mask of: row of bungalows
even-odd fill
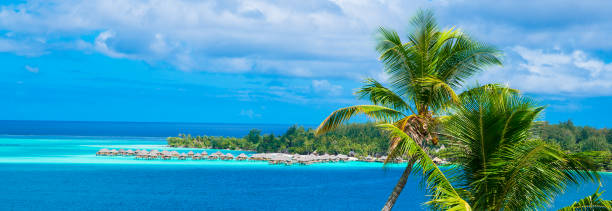
[[[136,151],[130,149],[126,150],[122,149],[117,150],[115,149],[110,150],[108,149],[102,149],[95,153],[98,156],[135,156],[135,159],[144,159],[151,160],[156,159],[169,160],[173,159],[184,160],[188,159],[197,160],[248,160],[249,157],[246,154],[242,153],[236,156],[230,153],[224,154],[219,151],[209,154],[205,150],[201,153],[190,151],[187,153],[180,153],[176,151],[167,151],[165,150],[161,151],[154,149],[150,151],[144,150],[134,150]]]
[[[112,149],[113,150],[105,149],[101,149],[95,154],[98,156],[131,156],[136,155],[137,151],[134,151],[130,149],[129,150],[119,149],[120,150]]]
[[[351,157],[345,155],[331,155],[327,154],[323,155],[316,155],[312,154],[306,155],[299,155],[297,154],[293,155],[281,153],[258,153],[260,154],[255,154],[250,157],[251,160],[267,161],[271,164],[282,164],[289,165],[296,164],[309,165],[314,163],[333,162],[338,162],[353,161],[358,159]]]
[[[370,156],[366,156],[359,159],[359,161],[368,162],[383,162],[383,163],[387,160],[387,156],[374,157]],[[392,160],[389,162],[396,163],[401,163],[406,161],[401,158],[397,158]]]

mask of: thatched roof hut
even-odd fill
[[[159,155],[161,154],[159,150],[154,149],[150,151],[150,154],[154,154]]]
[[[212,160],[218,159],[219,157],[220,156],[216,153],[213,153],[209,155],[208,158]]]
[[[201,158],[201,154],[199,153],[195,153],[192,157],[193,160],[200,160]]]
[[[194,156],[194,152],[193,151],[189,151],[187,154],[188,157],[193,157]]]
[[[119,152],[115,149],[112,149],[110,152],[111,155],[117,155],[118,153]]]
[[[137,159],[139,158],[143,158],[148,157],[148,152],[145,151],[147,150],[142,150],[144,151],[138,151],[140,152],[136,153],[136,157]]]
[[[107,149],[106,148],[102,149],[100,149],[97,153],[96,151],[96,155],[107,155],[111,152]]]
[[[227,160],[233,160],[234,159],[234,155],[230,153],[228,153],[223,157]]]
[[[248,156],[246,154],[242,153],[238,155],[236,159],[239,160],[244,160],[248,159]]]
[[[172,157],[178,157],[181,155],[176,151],[172,151],[171,154]]]
[[[182,152],[179,156],[179,160],[183,160],[186,159],[187,155],[187,154],[183,152],[183,154]]]
[[[134,151],[130,149],[129,148],[126,152],[126,154],[131,155],[135,154],[134,153]]]
[[[119,149],[118,152],[118,154],[125,155],[126,153],[127,152],[123,149]]]
[[[200,154],[203,156],[208,156],[208,153],[205,151],[204,151]]]

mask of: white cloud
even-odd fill
[[[37,73],[39,72],[39,68],[38,67],[34,67],[27,65],[25,67],[26,70],[32,73]]]
[[[111,57],[118,58],[125,58],[128,56],[127,55],[116,51],[108,46],[107,41],[112,38],[115,37],[115,32],[108,30],[107,31],[101,32],[96,38],[94,42],[94,46],[96,50]]]
[[[258,118],[262,117],[261,116],[261,114],[256,113],[251,109],[243,109],[240,112],[240,114],[241,116],[245,116],[251,119]]]
[[[342,90],[342,86],[338,85],[335,85],[331,84],[328,80],[313,80],[312,83],[312,87],[315,92],[320,93],[324,93],[331,96],[336,96],[340,95]]]
[[[567,2],[561,5],[555,1],[533,1],[527,2],[501,1],[494,4],[481,1],[355,1],[339,0],[301,1],[295,2],[252,0],[218,1],[149,0],[135,1],[82,1],[55,2],[29,1],[25,3],[0,7],[0,28],[5,34],[0,36],[0,52],[12,52],[20,55],[35,56],[58,50],[70,49],[84,51],[95,51],[111,57],[144,60],[153,65],[157,63],[169,64],[181,70],[232,73],[250,73],[314,79],[342,78],[357,81],[369,76],[383,81],[388,77],[383,74],[374,49],[374,34],[379,25],[396,29],[403,35],[416,8],[434,8],[442,28],[456,25],[478,39],[498,46],[510,54],[505,61],[505,68],[489,71],[481,77],[488,80],[507,81],[531,92],[557,94],[561,93],[597,95],[612,95],[608,81],[610,64],[603,61],[593,52],[610,52],[612,42],[606,42],[612,30],[612,14],[608,10],[612,5],[612,1]],[[557,87],[543,87],[549,83]],[[83,38],[93,36],[94,40]]]
[[[579,50],[568,53],[559,50],[547,51],[540,49],[531,49],[520,46],[510,48],[508,55],[512,61],[510,66],[490,71],[484,72],[480,79],[489,82],[496,82],[507,83],[512,87],[520,89],[525,92],[543,94],[564,94],[578,96],[599,96],[612,95],[612,63],[606,63]]]

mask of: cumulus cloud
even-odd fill
[[[541,49],[532,49],[521,46],[516,46],[508,50],[509,56],[513,61],[510,66],[492,71],[486,72],[480,77],[486,81],[493,82],[509,83],[513,87],[518,88],[528,93],[547,94],[564,94],[578,96],[599,96],[612,94],[612,63],[607,63],[580,50],[575,50],[570,52],[566,52],[559,50],[546,51]]]
[[[560,4],[553,0],[523,2],[503,1],[493,4],[483,1],[366,1],[326,0],[293,2],[256,0],[208,1],[165,0],[119,1],[92,1],[51,2],[32,1],[0,7],[0,31],[7,33],[0,35],[0,52],[12,52],[20,55],[35,56],[58,50],[95,51],[110,57],[142,60],[153,64],[169,64],[183,71],[203,71],[242,74],[247,73],[313,79],[312,87],[325,87],[329,93],[341,93],[336,85],[327,85],[322,78],[337,78],[358,81],[366,77],[373,77],[383,81],[388,77],[381,73],[381,66],[376,59],[374,34],[379,25],[399,30],[402,34],[406,31],[409,19],[417,8],[433,8],[443,29],[455,24],[478,39],[498,46],[506,51],[505,68],[491,71],[480,77],[491,81],[501,76],[512,84],[531,92],[557,94],[562,93],[598,95],[612,95],[609,83],[609,65],[593,52],[605,52],[612,48],[612,43],[607,41],[612,29],[612,14],[606,9],[612,7],[612,1],[567,2]],[[541,88],[542,84],[559,84],[558,88]],[[275,90],[282,93],[288,90]]]
[[[325,93],[332,96],[336,96],[340,95],[342,90],[342,86],[338,85],[334,85],[332,84],[327,80],[313,80],[312,83],[312,87],[315,92],[320,93]]]

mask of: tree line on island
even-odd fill
[[[211,136],[194,136],[181,134],[177,137],[170,137],[166,140],[170,146],[177,147],[224,149],[244,150],[255,151],[259,153],[269,153],[273,152],[295,154],[309,154],[313,153],[326,154],[341,154],[357,156],[380,156],[386,154],[386,150],[388,149],[389,139],[385,132],[376,127],[374,123],[356,123],[343,126],[332,132],[319,136],[315,135],[315,130],[296,125],[290,126],[285,133],[281,135],[267,134],[262,134],[260,129],[252,129],[248,134],[241,138],[233,137]]]
[[[168,145],[175,147],[225,149],[255,151],[259,153],[267,153],[310,154],[316,152],[322,154],[342,154],[360,157],[371,156],[375,157],[386,155],[389,144],[389,138],[387,133],[381,130],[373,123],[354,123],[344,125],[333,131],[317,136],[314,129],[296,125],[290,126],[285,133],[280,135],[270,134],[262,134],[260,129],[251,129],[248,134],[243,137],[201,136],[194,136],[187,134],[181,134],[177,137],[171,137],[167,138]],[[539,122],[534,127],[534,138],[538,138],[558,146],[569,153],[579,154],[591,157],[600,170],[612,171],[612,129],[599,129],[587,126],[576,126],[569,120],[555,124],[551,124],[547,122]],[[427,150],[430,155],[445,160],[450,160],[449,154],[454,152],[452,145],[448,144],[449,140],[442,137],[440,145],[426,145],[432,150]],[[446,146],[444,149],[439,150],[440,146]]]

